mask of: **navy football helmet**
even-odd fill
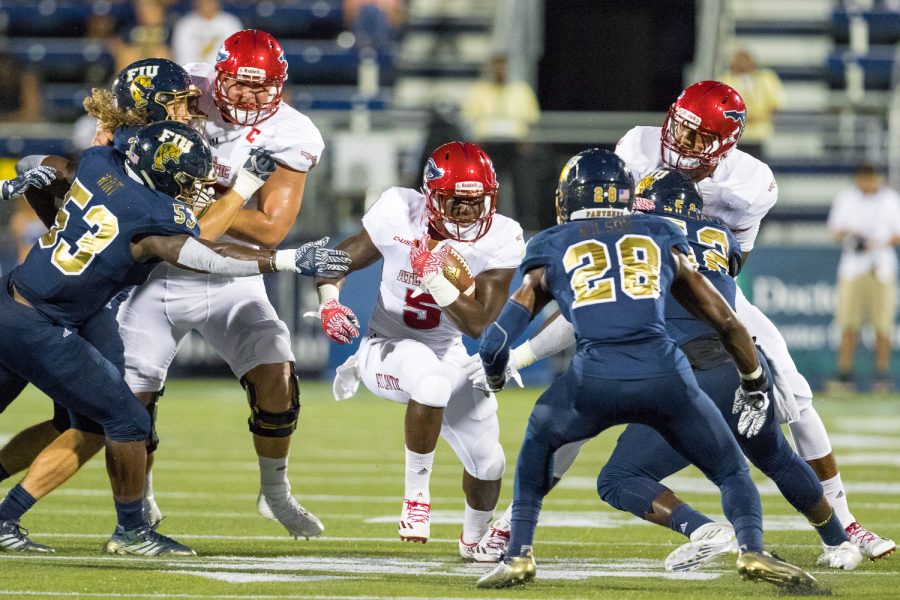
[[[703,200],[698,187],[691,176],[682,171],[660,168],[643,177],[637,184],[635,193],[636,197],[635,204],[636,210],[682,216],[690,218],[698,218],[702,212]]]
[[[575,155],[567,162],[560,175],[556,196],[557,218],[559,223],[580,219],[608,216],[617,216],[631,209],[634,196],[634,183],[632,175],[620,158],[611,151],[598,148],[591,148]]]
[[[176,120],[197,125],[196,121],[200,120],[205,121],[206,116],[196,105],[201,92],[198,87],[193,84],[187,71],[177,64],[169,60],[160,58],[148,58],[133,62],[122,70],[113,81],[112,88],[117,107],[125,109],[142,109],[146,111],[149,122]]]
[[[212,153],[208,143],[196,130],[182,123],[164,121],[147,125],[139,129],[131,139],[125,163],[127,169],[149,188],[168,195],[192,207],[198,216],[213,202],[213,191],[211,187],[215,182]]]

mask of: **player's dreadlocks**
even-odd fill
[[[93,88],[91,96],[85,98],[83,102],[84,108],[88,114],[98,119],[102,129],[112,131],[119,127],[140,126],[148,124],[148,116],[145,109],[125,109],[117,107],[113,95],[110,90]]]

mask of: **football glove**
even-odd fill
[[[738,433],[747,438],[753,437],[759,433],[766,422],[768,408],[770,403],[769,394],[769,384],[764,370],[760,376],[752,380],[741,379],[741,384],[735,393],[735,398],[731,414],[740,414],[737,427]]]
[[[14,199],[24,194],[30,188],[41,189],[51,184],[56,179],[56,170],[52,167],[42,165],[29,169],[13,179],[5,180],[0,180],[0,199],[7,201]]]
[[[329,279],[335,279],[341,277],[348,269],[351,262],[350,255],[343,251],[324,247],[330,239],[326,236],[314,242],[308,242],[294,250],[294,271],[299,274],[314,277]]]
[[[413,272],[417,277],[422,278],[430,276],[441,272],[445,261],[449,252],[450,247],[442,241],[437,244],[434,249],[428,250],[429,235],[425,234],[416,244],[410,252],[410,256]]]
[[[238,174],[232,189],[245,200],[254,194],[267,180],[275,170],[277,165],[270,152],[261,148],[253,148]]]
[[[468,357],[467,361],[462,364],[461,367],[468,378],[472,381],[473,387],[485,391],[496,391],[489,388],[486,379],[486,374],[483,368],[480,355],[476,354]],[[515,363],[515,352],[514,349],[506,367],[504,384],[514,381],[520,388],[524,387],[523,381]]]
[[[352,343],[352,339],[358,337],[360,324],[356,316],[350,308],[341,304],[338,300],[330,299],[320,306],[319,314],[323,330],[331,339],[342,345]]]

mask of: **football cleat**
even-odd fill
[[[690,536],[691,541],[680,546],[671,552],[664,561],[664,566],[667,571],[690,571],[698,569],[723,554],[738,552],[738,546],[733,527],[727,523],[710,522],[696,529]]]
[[[842,569],[848,571],[853,570],[859,565],[863,558],[862,554],[857,546],[852,542],[848,540],[836,546],[830,546],[823,543],[823,552],[817,559],[815,564],[837,569]]]
[[[196,556],[196,552],[191,548],[157,532],[148,525],[137,529],[125,531],[121,526],[117,526],[115,531],[104,547],[105,552],[109,554],[151,556]]]
[[[479,579],[477,583],[477,588],[503,588],[526,584],[535,578],[536,572],[536,566],[531,546],[523,546],[521,555],[514,557],[507,557],[502,561],[491,571]]]
[[[430,533],[430,511],[431,507],[430,503],[425,502],[424,494],[420,492],[416,496],[414,500],[404,499],[401,517],[398,524],[398,532],[402,541],[427,543]]]
[[[324,526],[318,518],[304,507],[292,496],[287,496],[287,501],[275,503],[268,500],[264,493],[260,492],[257,504],[258,513],[265,518],[277,521],[295,538],[303,537],[307,539],[321,535],[324,531]]]
[[[742,579],[753,581],[763,581],[784,588],[789,588],[794,591],[814,591],[818,589],[818,582],[814,577],[802,569],[776,558],[767,552],[755,552],[747,551],[740,553],[736,564],[738,572]]]
[[[882,537],[859,525],[857,521],[844,528],[850,539],[860,550],[863,556],[873,561],[887,556],[895,551],[896,545],[894,541],[890,539]]]
[[[155,500],[155,496],[153,494],[143,497],[142,510],[144,521],[148,523],[151,528],[156,529],[164,517]]]
[[[510,536],[510,522],[502,518],[495,521],[488,532],[483,536],[474,549],[472,559],[477,562],[499,562],[506,552],[509,544]]]
[[[51,553],[56,551],[51,547],[32,542],[28,537],[28,531],[21,527],[18,521],[8,520],[0,521],[0,551],[7,552],[38,553]]]

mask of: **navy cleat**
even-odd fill
[[[28,537],[28,531],[21,527],[18,521],[6,520],[0,522],[0,551],[9,552],[36,553],[51,553],[55,551],[53,548],[32,542]]]
[[[149,524],[138,529],[127,531],[118,526],[110,539],[104,546],[105,552],[109,554],[152,556],[196,556],[196,552],[191,548],[179,543],[172,539],[157,532]]]

